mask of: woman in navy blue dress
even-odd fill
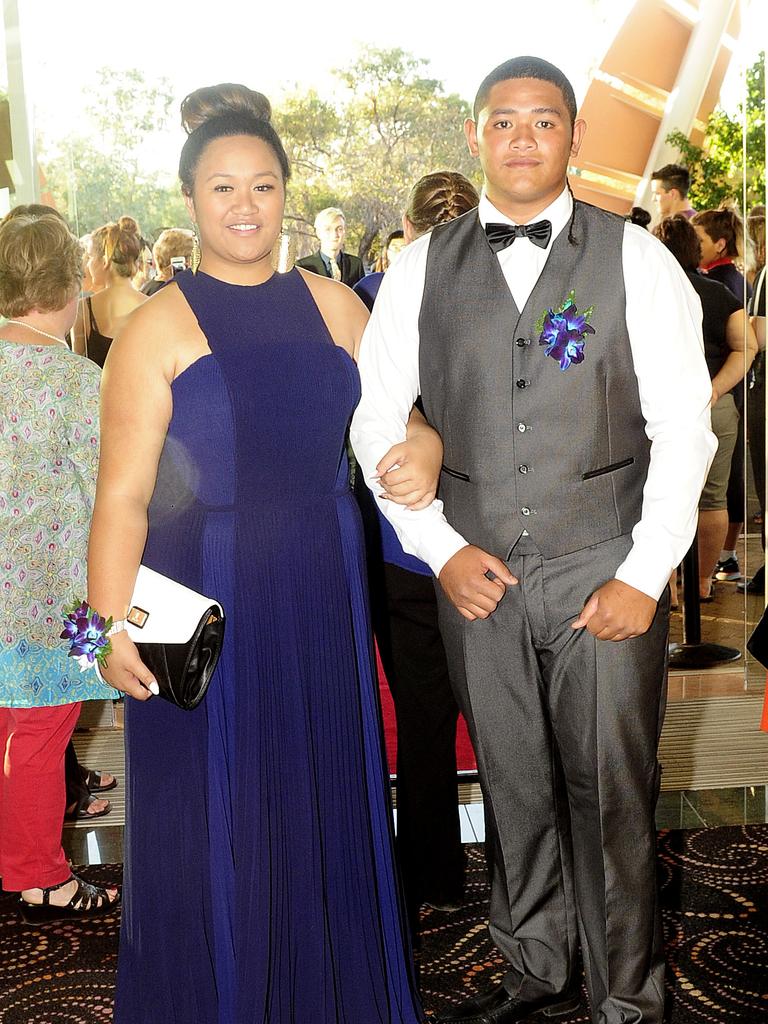
[[[149,696],[152,678],[125,632],[116,633],[105,678],[126,693],[128,815],[123,912],[115,1020],[127,1024],[414,1024],[421,1019],[393,867],[390,817],[372,665],[359,515],[347,485],[345,433],[360,390],[354,355],[367,315],[361,303],[344,285],[299,271],[275,274],[269,257],[281,229],[288,162],[269,120],[269,102],[239,85],[199,90],[181,108],[189,135],[180,162],[181,187],[200,236],[202,257],[198,273],[184,272],[136,312],[110,351],[103,378],[102,457],[89,556],[89,602],[102,613],[125,616],[139,562],[222,601],[227,618],[224,651],[205,701],[191,713]]]

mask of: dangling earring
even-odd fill
[[[190,266],[193,274],[196,274],[200,264],[202,255],[199,239],[197,231],[197,226],[193,224],[193,243],[190,261]]]
[[[296,240],[289,230],[283,228],[278,237],[271,253],[271,263],[274,270],[279,273],[286,273],[293,269],[296,257]]]

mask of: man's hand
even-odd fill
[[[603,640],[620,641],[644,634],[649,628],[656,612],[657,602],[646,594],[617,579],[612,579],[595,591],[587,601],[580,615],[572,624],[573,629],[586,628],[595,638]]]
[[[469,545],[461,549],[445,563],[439,575],[439,581],[446,595],[463,617],[469,620],[484,619],[491,615],[504,595],[507,585],[516,585],[518,581],[501,560],[474,546]],[[496,578],[489,578],[488,573]]]

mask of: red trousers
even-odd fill
[[[81,704],[75,703],[56,707],[24,708],[0,707],[0,755],[2,759],[2,775],[0,779],[0,874],[4,891],[17,891],[55,885],[66,880],[71,872],[60,841],[66,800],[64,766],[65,750],[78,720]]]

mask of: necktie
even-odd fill
[[[338,264],[337,259],[332,257],[330,260],[330,265],[332,278],[337,281],[341,281],[341,271]]]
[[[517,237],[526,237],[534,244],[542,248],[546,248],[550,241],[552,230],[551,221],[544,220],[526,225],[514,225],[503,223],[486,223],[485,230],[492,252],[497,253],[511,245]]]

